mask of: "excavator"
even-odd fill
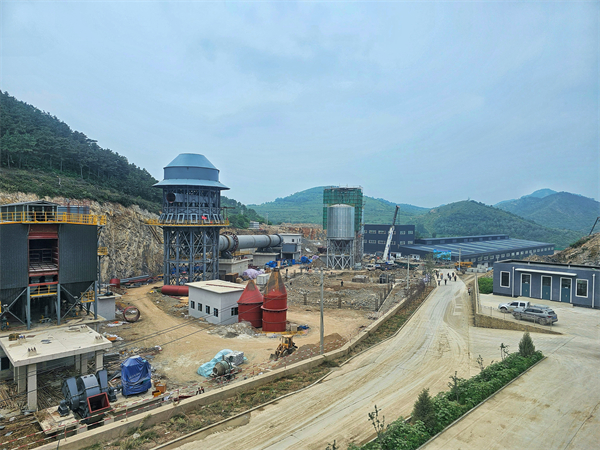
[[[293,335],[281,335],[281,341],[277,348],[275,353],[270,355],[270,359],[276,361],[280,358],[291,354],[297,350],[297,347],[293,341]]]

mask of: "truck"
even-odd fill
[[[499,304],[498,309],[505,313],[509,312],[513,312],[516,308],[520,308],[525,309],[531,307],[542,309],[550,309],[550,307],[543,305],[536,305],[532,304],[528,301],[513,301],[511,302]]]

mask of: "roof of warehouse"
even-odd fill
[[[438,244],[433,244],[429,245],[425,244],[401,245],[398,247],[403,248],[417,250],[428,252],[439,251],[445,252],[450,251],[454,254],[458,255],[460,249],[462,256],[486,253],[492,253],[546,245],[554,246],[554,244],[510,238],[507,239],[452,243]]]
[[[422,238],[418,241],[433,241],[438,242],[441,240],[467,239],[490,238],[494,237],[495,238],[501,237],[506,239],[509,236],[506,234],[491,234],[487,235],[464,236],[441,237],[439,239],[438,237],[434,238]]]
[[[498,262],[505,263],[511,263],[526,264],[530,266],[559,267],[560,268],[579,268],[600,270],[600,266],[596,265],[577,264],[563,263],[552,262],[538,261],[534,261],[511,259],[503,260]]]
[[[187,283],[185,284],[188,286],[205,290],[220,294],[234,292],[240,292],[244,290],[246,286],[239,284],[226,281],[222,280],[210,280],[206,281],[202,281]]]

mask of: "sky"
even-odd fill
[[[525,195],[544,187],[600,199],[600,71],[600,2],[468,2],[377,2],[109,1],[0,1],[0,89],[56,117],[162,180],[164,167],[180,153],[203,153],[220,171],[220,181],[232,189],[223,194],[247,204],[258,204],[321,185],[363,186],[364,195],[427,207],[469,199],[491,204]]]

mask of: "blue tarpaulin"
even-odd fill
[[[139,356],[133,356],[124,361],[121,365],[121,379],[123,388],[122,392],[124,396],[134,395],[145,392],[151,388],[151,367],[149,362]]]
[[[217,362],[221,361],[225,355],[232,353],[232,350],[224,349],[217,353],[214,358],[210,361],[201,365],[197,371],[198,374],[207,378],[209,378],[212,373],[212,371]]]

